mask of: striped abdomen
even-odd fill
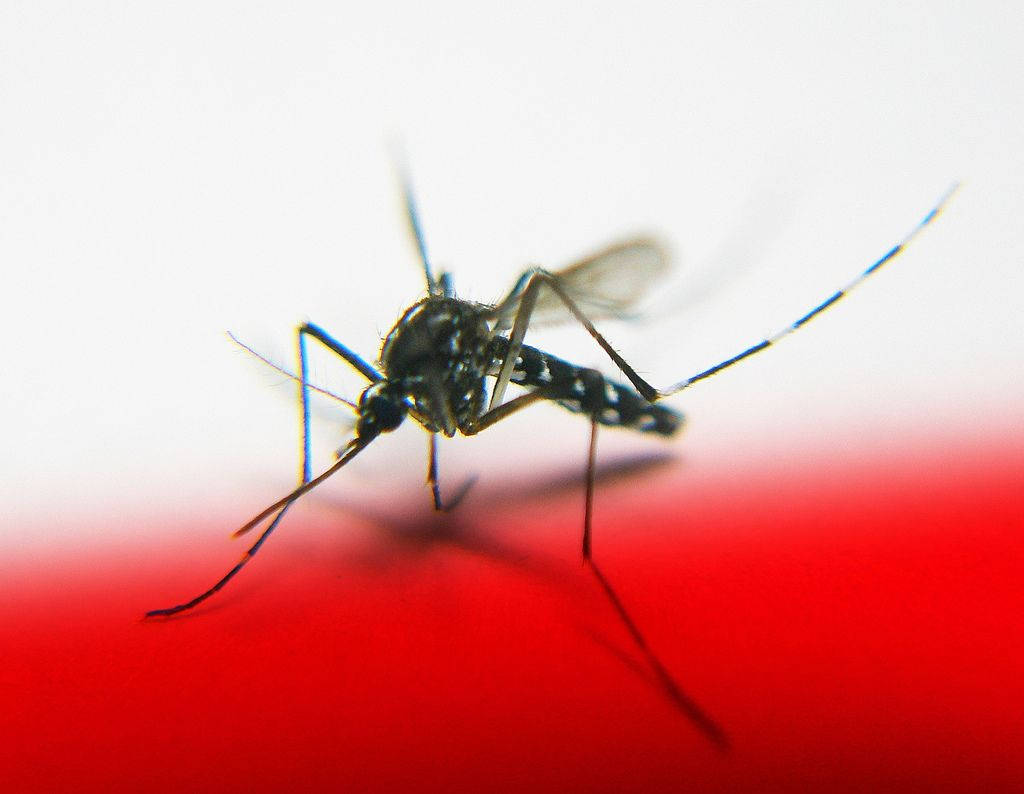
[[[667,406],[650,403],[631,387],[608,380],[597,370],[576,366],[536,348],[523,345],[511,374],[511,382],[523,386],[545,388],[552,392],[551,398],[570,411],[592,415],[600,424],[671,436],[683,425],[683,415]],[[497,373],[508,347],[508,338],[497,337],[492,340],[493,372]]]

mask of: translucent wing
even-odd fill
[[[668,257],[665,247],[650,238],[637,238],[611,246],[558,271],[538,273],[537,269],[528,270],[520,278],[506,299],[494,308],[495,324],[491,332],[498,333],[513,329],[509,339],[509,349],[496,373],[496,381],[491,393],[490,408],[494,409],[500,404],[528,326],[546,322],[570,320],[575,315],[598,338],[588,321],[611,317],[620,317],[643,296],[668,267]],[[524,315],[519,310],[526,293],[533,297],[532,311]],[[571,311],[564,298],[568,298],[574,306]]]
[[[669,259],[665,246],[649,237],[625,241],[611,246],[553,273],[566,291],[583,312],[593,319],[621,317],[644,296],[668,270]],[[558,296],[551,289],[541,289],[531,320],[548,323],[569,320],[571,316]]]

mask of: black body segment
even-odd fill
[[[543,388],[550,393],[550,397],[568,410],[592,416],[600,424],[671,437],[683,425],[683,415],[667,406],[651,403],[630,387],[607,379],[597,370],[577,366],[539,349],[523,344],[512,369],[511,382],[521,386]],[[504,337],[496,337],[491,341],[492,372],[496,372],[507,353],[510,341]]]

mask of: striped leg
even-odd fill
[[[939,215],[958,188],[959,184],[953,184],[939,201],[909,233],[881,257],[865,270],[797,320],[741,352],[712,366],[657,393],[657,398],[674,394],[731,366],[773,345],[781,339],[799,329],[843,298],[873,274],[905,250],[921,231]]]
[[[308,358],[305,342],[306,336],[311,336],[340,357],[372,383],[378,383],[384,379],[383,375],[358,355],[315,324],[307,322],[297,328],[297,340],[300,370],[299,377],[302,424],[302,461],[299,486],[290,499],[286,498],[234,533],[234,538],[248,531],[279,507],[284,508],[260,538],[260,542],[270,533],[293,501],[338,469],[363,446],[351,441],[337,463],[315,479],[312,478],[310,445],[311,441],[308,371]]]
[[[676,393],[733,365],[773,345],[782,338],[799,329],[833,305],[906,249],[909,245],[943,210],[959,186],[954,184],[942,197],[936,206],[900,241],[864,271],[798,319],[745,350],[667,388],[660,391],[638,375],[634,369],[617,353],[565,291],[554,274],[541,270],[532,271],[523,289],[509,341],[509,346],[492,394],[491,408],[500,404],[522,345],[539,290],[543,287],[551,289],[608,355],[642,396],[651,402]]]
[[[167,617],[193,608],[222,589],[246,564],[252,558],[283,518],[287,511],[287,505],[278,514],[264,532],[260,534],[257,540],[245,553],[232,569],[210,588],[192,599],[172,607],[155,609],[146,612],[144,617]]]
[[[313,387],[308,382],[308,369],[305,336],[312,336],[338,355],[371,381],[377,382],[384,379],[372,366],[316,325],[305,323],[297,329],[297,343],[299,358],[299,375],[297,376],[274,364],[230,334],[231,339],[239,345],[276,370],[298,381],[299,385],[302,423],[302,448],[299,487],[292,498],[278,503],[243,529],[247,530],[277,511],[272,521],[236,564],[210,588],[190,600],[172,607],[156,609],[146,612],[145,617],[167,617],[193,608],[219,591],[248,563],[278,526],[297,497],[313,487],[339,468],[359,451],[364,445],[353,448],[325,474],[313,480],[311,473],[309,392]],[[354,404],[328,392],[323,392],[350,405]],[[233,534],[236,538],[241,531]]]

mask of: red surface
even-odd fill
[[[809,462],[806,467],[697,483],[684,466],[646,473],[599,488],[594,551],[629,611],[682,689],[727,732],[733,747],[723,753],[672,705],[577,555],[581,498],[573,489],[522,500],[488,493],[486,484],[456,513],[435,519],[425,493],[408,495],[405,522],[320,507],[299,510],[228,589],[183,619],[141,622],[142,611],[193,595],[226,569],[241,548],[222,539],[229,526],[176,526],[142,549],[70,554],[34,566],[25,560],[5,575],[2,604],[3,658],[0,674],[0,775],[3,791],[106,790],[586,791],[744,790],[1009,790],[1024,781],[1024,646],[1021,617],[1024,565],[1024,444],[910,454],[877,467]]]

